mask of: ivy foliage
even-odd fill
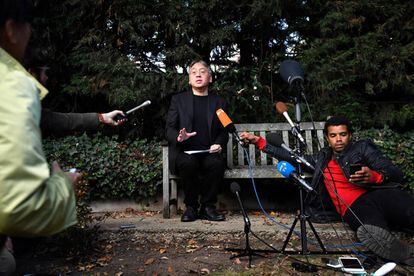
[[[85,200],[100,199],[120,199],[125,198],[138,200],[147,199],[155,196],[162,182],[162,172],[161,147],[159,143],[142,140],[138,140],[118,142],[117,136],[107,137],[99,134],[91,137],[85,134],[78,136],[72,136],[56,139],[46,139],[44,142],[44,149],[48,160],[56,160],[64,169],[74,168],[83,173],[84,180],[87,182],[87,188],[83,185],[82,196]]]
[[[406,187],[413,191],[414,191],[414,132],[407,132],[403,134],[396,133],[386,126],[382,129],[376,129],[362,130],[356,131],[355,135],[360,138],[368,138],[374,141],[374,142],[382,152],[383,154],[387,156],[401,169],[404,174]]]

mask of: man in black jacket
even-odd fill
[[[191,89],[173,96],[171,102],[166,121],[166,137],[169,143],[169,166],[172,173],[177,173],[181,177],[184,189],[186,210],[180,219],[184,222],[194,221],[199,218],[215,221],[225,220],[225,216],[217,212],[215,206],[221,182],[224,174],[225,163],[220,151],[226,146],[228,139],[228,134],[222,126],[215,113],[220,108],[225,110],[226,106],[224,99],[207,89],[212,80],[211,70],[204,61],[193,61],[189,67],[189,82]],[[195,151],[205,151],[200,153],[190,153]],[[197,211],[201,203],[201,209]]]
[[[307,204],[314,207],[320,206],[325,210],[325,202],[329,203],[335,207],[336,211],[351,228],[356,231],[359,239],[371,250],[381,257],[402,263],[414,265],[414,247],[403,243],[388,231],[393,229],[414,230],[414,200],[411,195],[395,187],[403,181],[403,174],[394,164],[379,151],[373,143],[367,140],[352,141],[352,130],[350,122],[344,117],[335,116],[326,121],[324,131],[329,147],[323,149],[316,154],[305,157],[315,168],[311,184],[321,197],[309,196]],[[294,163],[296,162],[285,149],[267,144],[263,138],[247,133],[242,133],[241,138],[256,144],[263,151],[279,159]],[[351,165],[358,165],[359,167],[356,172],[351,172]],[[325,200],[327,197],[331,202]]]

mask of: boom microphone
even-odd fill
[[[309,191],[313,191],[313,188],[298,174],[293,166],[289,163],[285,161],[280,161],[277,166],[277,170],[286,178],[293,178],[305,188]]]
[[[245,146],[245,143],[241,140],[233,123],[226,113],[221,109],[217,109],[219,110],[216,110],[216,114],[224,128],[226,128],[228,131],[229,132],[233,134],[233,135],[240,145]]]
[[[298,81],[303,82],[304,80],[304,73],[300,65],[297,61],[291,60],[286,60],[281,63],[280,68],[280,74],[283,79],[291,86],[294,81]]]
[[[282,137],[277,133],[268,133],[266,136],[266,140],[269,144],[274,146],[281,147],[290,153],[292,157],[296,159],[299,163],[302,163],[314,171],[315,169],[313,165],[311,164],[304,158],[298,154],[293,150],[288,147],[283,141]]]
[[[304,144],[306,145],[305,139],[303,137],[300,133],[299,129],[297,127],[293,122],[290,117],[287,111],[288,111],[288,109],[285,103],[281,102],[277,102],[275,106],[278,113],[283,115],[286,119],[291,127],[292,127],[292,131],[295,136]]]

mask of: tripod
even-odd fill
[[[297,224],[299,220],[301,230],[300,234],[301,242],[301,250],[297,251],[289,252],[291,253],[308,254],[313,252],[308,251],[307,242],[307,238],[306,223],[308,223],[318,243],[322,250],[322,253],[328,253],[324,246],[321,240],[304,209],[304,197],[303,199],[304,191],[303,186],[299,185],[300,208],[299,213],[296,217],[285,240],[281,250],[282,253],[286,253],[286,247]],[[292,82],[292,88],[298,93],[294,99],[295,105],[295,111],[296,121],[299,127],[300,126],[301,118],[301,111],[300,106],[303,89],[302,83],[298,81]],[[300,133],[300,127],[296,128],[292,128],[293,133],[295,134],[296,146],[298,150],[298,155],[302,157],[301,143],[297,134]],[[301,176],[302,172],[302,164],[298,162],[298,172]]]

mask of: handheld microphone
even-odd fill
[[[146,101],[140,105],[133,108],[125,112],[125,116],[124,116],[120,114],[116,115],[114,119],[116,121],[123,120],[121,119],[126,119],[128,115],[142,108],[151,104],[151,102],[152,101],[148,100]]]
[[[269,144],[274,146],[281,147],[290,153],[292,157],[296,159],[297,161],[298,162],[303,164],[314,171],[315,169],[313,165],[309,163],[306,159],[299,155],[293,150],[288,147],[283,141],[282,137],[277,133],[269,133],[266,135],[266,139]]]
[[[298,174],[293,166],[289,163],[285,161],[280,161],[277,166],[277,170],[286,178],[293,178],[305,188],[309,191],[313,191],[313,188]]]
[[[216,110],[216,114],[224,128],[228,130],[229,132],[233,134],[233,135],[240,145],[245,146],[245,143],[241,140],[233,123],[226,113],[221,109],[217,109],[219,110]]]
[[[292,131],[295,136],[304,144],[306,145],[305,139],[303,137],[300,133],[299,129],[298,128],[293,122],[290,117],[287,111],[288,111],[288,109],[285,103],[281,102],[277,102],[275,106],[278,113],[283,115],[286,119],[291,127],[292,127]]]
[[[233,181],[230,185],[230,190],[234,193],[235,193],[239,203],[243,216],[245,224],[245,232],[249,230],[251,224],[248,216],[245,210],[239,194],[240,190],[240,187],[238,183],[234,182]]]
[[[374,276],[382,276],[387,274],[391,271],[396,267],[396,263],[390,262],[388,262],[381,267],[372,274]]]

